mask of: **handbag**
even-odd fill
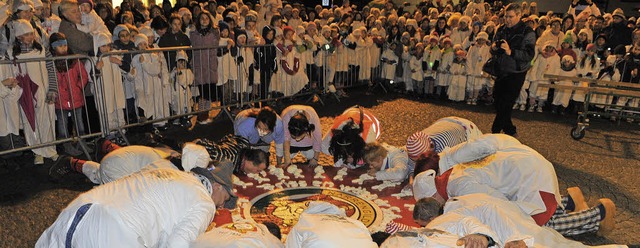
[[[490,57],[485,63],[482,68],[482,72],[483,72],[493,77],[497,77],[497,73],[496,68],[497,64],[496,61],[497,61],[495,56]]]

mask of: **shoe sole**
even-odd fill
[[[588,205],[585,200],[584,196],[580,188],[578,187],[572,187],[567,189],[569,195],[573,201],[575,207],[574,212],[579,212],[589,209]]]
[[[616,207],[614,203],[608,198],[601,198],[603,199],[599,199],[599,203],[603,205],[605,209],[606,213],[605,212],[605,217],[600,223],[600,227],[598,231],[598,235],[602,235],[600,236],[606,235],[612,232],[615,228],[615,223]]]

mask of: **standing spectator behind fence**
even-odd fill
[[[88,74],[82,62],[78,59],[62,59],[54,61],[58,82],[58,100],[54,103],[56,110],[56,118],[57,136],[62,139],[68,138],[71,136],[68,130],[72,123],[77,136],[85,135],[83,116],[83,108],[85,104],[84,93],[84,88],[88,82]],[[60,33],[53,33],[50,37],[50,52],[55,56],[62,56],[73,55],[73,51],[68,49],[66,37]],[[82,152],[72,144],[68,142],[63,145],[66,153],[73,156],[80,155]]]
[[[177,67],[172,70],[170,78],[171,78],[171,109],[173,114],[184,114],[192,112],[193,101],[191,95],[191,86],[194,81],[194,76],[192,71],[187,67],[188,59],[187,53],[181,50],[176,54]],[[187,116],[182,117],[183,123],[186,124]]]
[[[265,41],[265,45],[257,48],[255,51],[255,55],[257,68],[260,72],[260,89],[259,93],[261,99],[266,99],[269,97],[270,87],[272,76],[274,72],[278,70],[276,59],[276,50],[274,46],[275,33],[275,29],[270,26],[265,26],[262,30],[262,36]]]
[[[118,127],[124,126],[125,122],[124,112],[126,99],[123,81],[123,77],[126,72],[130,70],[130,60],[125,62],[123,56],[119,56],[113,55],[101,57],[100,56],[111,51],[113,44],[110,35],[103,33],[94,36],[94,51],[96,55],[96,62],[94,74],[97,81],[96,84],[96,105],[101,106],[100,102],[104,101],[104,109],[99,109],[101,112],[106,114],[107,128],[111,130]]]
[[[197,49],[204,47],[219,46],[220,34],[218,28],[214,25],[213,16],[207,11],[202,11],[197,17],[195,25],[195,30],[191,31],[190,38],[194,49],[192,61],[193,71],[195,78],[195,83],[198,87],[200,96],[198,103],[198,110],[200,111],[211,108],[211,102],[215,97],[215,86],[218,82],[218,66],[217,53],[216,49]],[[206,124],[211,122],[208,111],[198,115],[198,121],[202,124]]]
[[[175,47],[186,46],[191,46],[191,42],[188,36],[182,32],[182,19],[177,15],[172,15],[170,19],[170,30],[163,35],[158,42],[158,47],[163,48]],[[165,57],[168,67],[164,69],[168,70],[176,67],[176,51],[163,52]]]
[[[491,49],[493,59],[498,59],[498,64],[500,72],[496,77],[493,95],[495,101],[496,115],[492,127],[492,133],[499,133],[503,131],[506,134],[515,136],[517,131],[511,120],[512,108],[524,82],[527,70],[531,67],[531,61],[535,54],[535,32],[521,21],[522,11],[520,6],[512,3],[506,7],[505,16],[505,25],[500,27],[497,31]]]
[[[19,133],[20,125],[19,106],[18,102],[22,94],[22,88],[18,86],[18,82],[15,77],[12,71],[12,66],[9,64],[0,64],[0,81],[3,83],[0,86],[0,111],[3,115],[0,115],[0,149],[3,150],[11,149],[16,147],[15,138]],[[0,31],[2,31],[1,27],[4,25],[9,16],[7,10],[8,6],[0,2]],[[0,54],[0,61],[9,60],[2,54]]]
[[[65,0],[60,4],[60,8],[62,21],[59,28],[59,32],[67,36],[68,48],[78,54],[85,55],[93,54],[93,39],[91,34],[84,32],[78,28],[82,23],[82,15],[80,11],[78,2],[74,0]]]
[[[13,67],[13,75],[21,75],[16,78],[23,84],[23,96],[25,100],[21,104],[22,115],[21,117],[27,144],[31,146],[51,142],[55,140],[55,134],[53,125],[55,118],[53,104],[57,96],[57,78],[55,72],[53,61],[41,61],[16,64]],[[25,20],[17,20],[13,22],[16,39],[11,48],[7,51],[10,59],[27,59],[36,58],[40,59],[51,57],[51,53],[37,40],[35,35],[34,30],[29,22]],[[47,147],[38,148],[31,150],[35,153],[34,164],[44,164],[44,157],[54,160],[58,160],[58,155],[55,146],[45,146]]]
[[[137,34],[134,39],[135,46],[143,53],[137,54],[133,57],[132,64],[136,71],[135,76],[135,83],[136,101],[139,107],[142,111],[141,115],[148,119],[158,119],[170,116],[169,109],[169,105],[171,100],[169,88],[170,82],[166,64],[160,53],[149,53],[148,37],[143,34]],[[154,123],[154,126],[162,129],[166,128],[166,121]]]
[[[122,69],[122,79],[126,102],[126,114],[128,123],[137,122],[138,120],[137,108],[135,102],[135,75],[136,73],[135,68],[131,67],[132,58],[132,54],[124,54],[122,58],[122,63],[119,68]],[[121,24],[114,27],[113,40],[114,49],[122,51],[130,51],[137,50],[130,32],[126,25]]]
[[[220,47],[217,51],[218,61],[219,59],[218,68],[218,81],[216,86],[217,100],[222,105],[230,104],[234,85],[238,77],[238,68],[236,63],[237,49],[234,42],[231,38],[231,30],[229,26],[226,22],[222,21],[218,25],[220,33],[220,38],[219,43]]]

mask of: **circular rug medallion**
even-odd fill
[[[258,196],[251,200],[250,207],[244,207],[243,214],[246,218],[250,218],[259,223],[267,220],[280,226],[282,234],[288,234],[290,229],[297,223],[300,215],[307,207],[310,201],[325,201],[344,209],[347,216],[361,221],[364,225],[368,227],[376,225],[383,220],[383,214],[379,207],[373,202],[353,194],[336,189],[331,188],[309,187],[301,187],[297,188],[293,188],[274,190]]]

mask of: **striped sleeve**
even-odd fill
[[[52,60],[47,60],[46,62],[46,66],[48,77],[48,86],[49,92],[53,92],[57,93],[58,92],[57,81],[57,77],[54,65],[54,61]],[[53,57],[49,50],[45,50],[45,58],[49,58]]]

